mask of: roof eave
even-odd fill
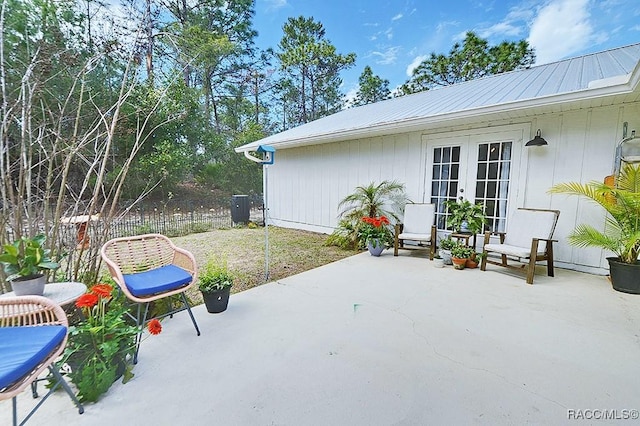
[[[318,135],[312,135],[275,142],[268,144],[280,149],[298,146],[331,143],[360,138],[408,132],[414,130],[418,130],[436,124],[441,125],[470,118],[482,118],[488,115],[509,111],[534,110],[539,108],[605,97],[623,95],[631,93],[637,88],[640,80],[640,61],[633,72],[621,78],[611,79],[608,85],[596,85],[586,89],[567,93],[503,103],[425,117],[388,122],[364,128],[358,128]],[[265,142],[266,138],[235,148],[236,153],[252,151]]]

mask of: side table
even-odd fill
[[[86,292],[87,287],[84,283],[76,282],[58,282],[54,283],[45,284],[43,296],[52,300],[63,307],[70,304],[74,303],[80,296]],[[14,291],[0,295],[0,298],[9,297],[15,297]]]
[[[475,250],[476,250],[476,234],[468,233],[453,233],[449,236],[456,239],[460,242],[462,240],[464,240],[466,246],[471,247]],[[472,247],[469,243],[469,241],[472,236],[473,240],[473,244]]]

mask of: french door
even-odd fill
[[[484,230],[505,232],[506,222],[508,216],[512,173],[514,141],[509,139],[498,139],[477,136],[461,138],[444,138],[428,144],[428,161],[431,180],[430,201],[436,205],[436,225],[439,230],[446,230],[446,207],[444,203],[448,200],[465,199],[473,203],[480,203],[484,206],[487,219]]]

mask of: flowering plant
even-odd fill
[[[64,355],[64,361],[70,369],[69,376],[78,389],[78,396],[81,402],[95,402],[122,375],[124,384],[133,377],[131,360],[135,352],[136,344],[136,337],[140,331],[128,314],[126,299],[109,284],[96,284],[86,293],[78,298],[75,304],[85,317],[77,324],[70,327],[70,336]],[[151,334],[161,333],[161,323],[156,319],[152,319],[148,324],[148,329]]]
[[[374,240],[388,248],[392,245],[393,239],[391,231],[389,228],[390,222],[386,216],[381,216],[379,217],[363,217],[358,232],[358,238],[361,246],[365,246],[370,243],[375,246],[377,245]]]

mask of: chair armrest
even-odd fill
[[[506,234],[505,232],[491,231],[485,231],[484,238],[484,244],[488,244],[490,242],[490,238],[492,235],[499,236],[500,238],[500,244],[504,243],[504,241]]]
[[[193,278],[193,282],[195,282],[197,277],[197,268],[195,259],[192,253],[184,249],[174,246],[174,257],[173,264],[187,271],[191,274]]]
[[[19,326],[46,325],[59,325],[68,326],[67,316],[62,307],[46,297],[29,295],[31,296],[22,296],[0,299],[0,327]]]

